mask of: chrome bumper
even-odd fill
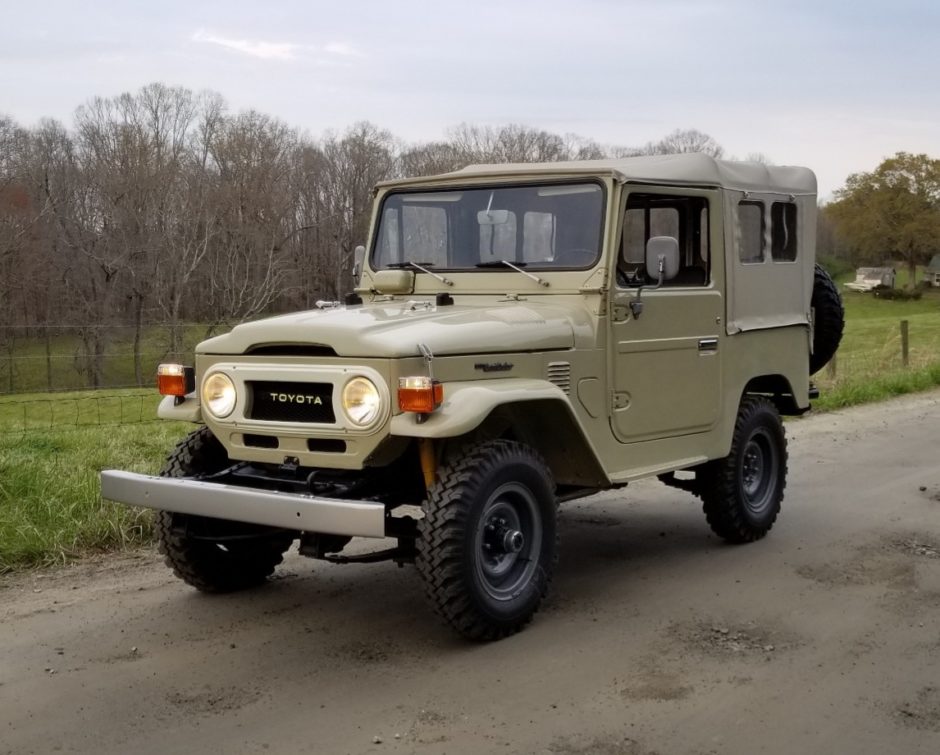
[[[319,533],[382,538],[385,534],[385,506],[379,503],[318,497],[310,495],[279,492],[178,478],[145,475],[106,469],[100,474],[102,498],[122,503],[168,511]]]

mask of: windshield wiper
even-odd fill
[[[538,276],[523,270],[521,267],[527,263],[522,262],[517,265],[506,260],[501,259],[497,260],[483,262],[476,264],[476,268],[485,268],[502,266],[506,266],[537,282],[540,286],[547,287],[550,285],[548,281],[543,279]]]
[[[412,261],[406,261],[387,264],[386,268],[401,269],[411,267],[430,275],[448,286],[453,286],[453,281],[441,275],[436,273],[429,269],[435,263],[425,262],[419,263]]]

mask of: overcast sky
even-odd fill
[[[221,92],[233,110],[256,108],[319,136],[327,129],[341,130],[358,120],[369,120],[409,142],[444,138],[447,127],[463,122],[498,125],[510,122],[593,138],[602,143],[636,147],[678,128],[696,128],[712,135],[732,157],[764,152],[774,163],[807,165],[817,171],[823,196],[841,186],[849,173],[873,169],[883,158],[901,150],[940,156],[940,3],[927,1],[757,0],[573,0],[353,1],[223,1],[93,2],[0,0],[0,111],[29,126],[46,115],[71,123],[73,110],[94,95],[111,96],[154,82]]]

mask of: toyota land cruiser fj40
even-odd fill
[[[558,503],[651,476],[700,496],[710,529],[730,542],[753,542],[769,532],[780,510],[788,468],[782,416],[807,412],[814,391],[809,378],[833,356],[842,333],[842,302],[829,276],[814,263],[816,180],[809,169],[720,161],[698,154],[563,163],[473,166],[441,176],[387,182],[377,186],[369,245],[358,249],[353,291],[343,303],[321,303],[317,310],[246,323],[197,346],[194,366],[160,365],[161,417],[199,425],[173,452],[160,476],[103,471],[103,498],[155,509],[159,547],[178,577],[204,592],[230,591],[263,583],[296,539],[302,555],[338,562],[389,560],[414,563],[433,607],[459,634],[493,640],[515,632],[530,620],[546,593],[556,561]],[[392,539],[385,550],[341,552],[355,538]]]

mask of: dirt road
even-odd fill
[[[754,753],[940,753],[940,392],[788,423],[791,453],[789,484],[781,518],[768,539],[745,547],[726,546],[710,534],[695,498],[652,481],[563,507],[561,560],[550,600],[525,632],[497,644],[469,644],[451,635],[427,609],[414,571],[386,565],[336,567],[291,556],[266,588],[233,596],[203,597],[173,578],[152,552],[97,560],[59,571],[24,575],[0,581],[0,753],[289,753]]]

